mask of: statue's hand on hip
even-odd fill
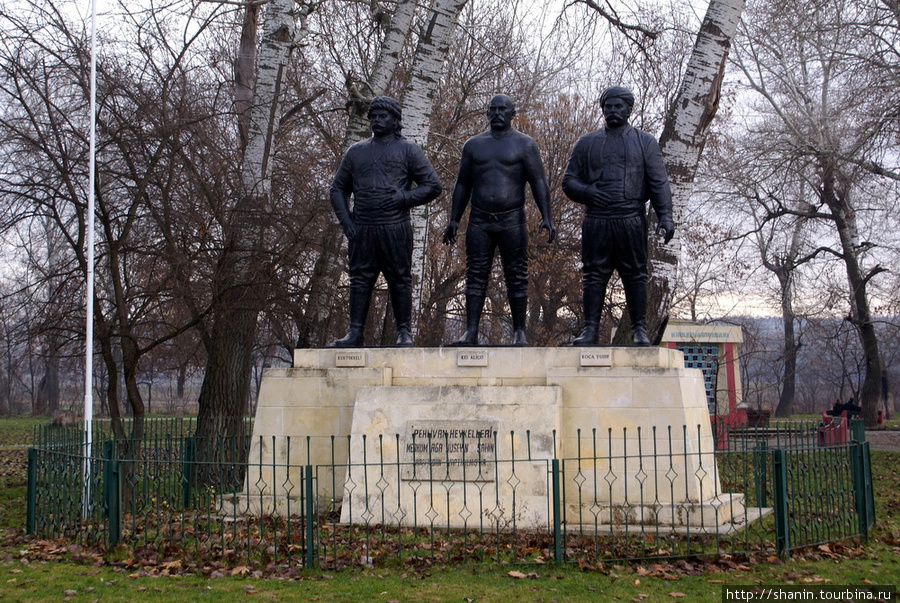
[[[379,210],[387,212],[407,209],[407,205],[405,191],[399,190],[394,192],[391,196],[383,200],[379,205]]]

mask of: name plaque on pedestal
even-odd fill
[[[354,368],[367,366],[366,359],[366,352],[361,350],[359,351],[343,351],[335,353],[335,366],[343,368],[347,367]]]
[[[493,464],[496,458],[495,436],[498,426],[496,421],[483,420],[413,420],[408,422],[400,443],[404,466],[401,473],[401,480],[444,481],[494,481]]]
[[[612,351],[609,349],[599,349],[595,350],[582,350],[580,356],[580,366],[585,367],[608,367],[612,366]]]
[[[464,367],[484,367],[488,366],[488,356],[487,351],[457,351],[457,366]]]

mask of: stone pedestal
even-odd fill
[[[295,350],[293,369],[269,369],[264,376],[258,404],[246,491],[256,511],[279,512],[300,496],[300,471],[307,463],[318,467],[316,483],[320,501],[341,506],[342,521],[416,525],[473,526],[480,522],[546,525],[551,519],[551,464],[558,458],[562,472],[562,511],[565,522],[594,525],[652,523],[674,526],[727,524],[741,519],[744,510],[740,497],[722,496],[714,456],[714,444],[701,372],[684,368],[681,351],[659,348],[477,348],[392,348]]]

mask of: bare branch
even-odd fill
[[[279,127],[283,126],[298,113],[307,107],[324,94],[327,90],[324,88],[320,88],[311,95],[293,106],[279,119]]]
[[[890,270],[884,267],[879,264],[870,269],[868,273],[864,276],[863,281],[863,285],[867,285],[870,280],[877,275],[884,272],[889,272]]]
[[[605,8],[593,0],[573,0],[572,4],[584,4],[598,13],[612,25],[620,30],[624,33],[633,32],[638,32],[650,39],[655,39],[660,35],[659,31],[649,29],[639,24],[630,24],[623,21],[615,14],[615,10],[607,4],[608,8]]]

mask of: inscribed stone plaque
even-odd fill
[[[407,420],[406,429],[401,442],[403,461],[402,480],[443,481],[494,481],[494,463],[496,456],[496,440],[494,436],[498,428],[497,421],[481,420]]]
[[[335,367],[366,367],[366,355],[365,351],[342,351],[340,352],[336,352],[335,359]]]
[[[608,367],[612,366],[612,351],[609,349],[593,349],[591,350],[582,350],[580,356],[580,366],[585,367]]]
[[[481,350],[477,351],[457,351],[457,366],[478,367],[488,366],[488,356],[486,351]]]

